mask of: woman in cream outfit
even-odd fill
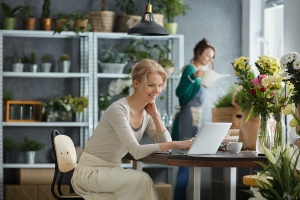
[[[156,108],[155,100],[166,86],[167,79],[167,75],[164,70],[156,61],[145,59],[135,64],[131,72],[133,86],[135,90],[133,95],[122,98],[114,103],[104,112],[98,125],[87,143],[72,177],[72,185],[76,193],[87,199],[94,199],[109,200],[113,199],[122,200],[157,200],[158,196],[152,180],[145,172],[128,169],[121,168],[121,159],[129,152],[135,159],[139,159],[149,155],[155,152],[161,152],[173,149],[189,149],[192,143],[192,140],[180,141],[172,141],[169,133],[164,125]],[[139,144],[145,132],[152,140],[154,144]]]

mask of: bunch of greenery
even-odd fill
[[[68,54],[61,54],[59,58],[60,61],[66,61],[70,60],[70,58]]]
[[[12,8],[5,3],[1,3],[1,7],[2,11],[6,17],[11,18],[15,18],[17,13],[22,6],[17,6],[13,8]]]
[[[46,54],[44,54],[41,58],[42,63],[48,63],[49,61],[49,56]]]
[[[233,86],[231,86],[226,94],[223,95],[218,97],[217,101],[213,103],[215,107],[229,107],[233,106],[232,103],[232,97],[235,90],[235,87]]]
[[[37,56],[35,51],[31,51],[30,62],[30,64],[37,64]]]
[[[47,113],[53,111],[59,111],[70,112],[72,109],[71,102],[72,104],[72,99],[71,95],[67,95],[63,97],[62,98],[56,97],[51,100],[48,102],[43,104],[43,113]]]
[[[128,56],[124,53],[119,53],[116,49],[112,48],[104,48],[100,51],[100,55],[99,58],[102,63],[126,63],[128,59]]]
[[[24,137],[24,139],[22,143],[21,141],[20,148],[24,151],[37,151],[43,149],[45,145],[37,140],[33,139],[29,139],[28,137]]]
[[[137,10],[136,4],[134,0],[115,0],[116,2],[116,6],[120,9],[122,13],[129,15],[134,15]]]
[[[299,199],[300,195],[300,179],[299,168],[297,168],[299,165],[299,150],[297,146],[292,147],[291,148],[289,144],[284,147],[278,146],[274,152],[264,147],[264,151],[269,164],[265,164],[261,162],[257,162],[263,167],[263,171],[258,174],[257,183],[258,181],[259,187],[257,188],[251,188],[250,191],[246,191],[258,199],[262,199],[291,200],[295,200]]]
[[[155,5],[154,7],[157,8],[157,12],[163,14],[168,23],[173,23],[176,16],[181,15],[183,16],[187,14],[187,11],[191,9],[189,5],[184,5],[182,2],[182,0],[155,0],[153,1]]]
[[[19,146],[13,138],[9,138],[5,137],[3,139],[3,147],[5,151],[10,151],[15,150],[19,148]]]
[[[83,96],[79,97],[76,97],[72,98],[70,102],[72,109],[76,112],[83,112],[84,110],[84,108],[88,107],[88,98],[87,98]]]
[[[19,11],[17,15],[19,17],[23,19],[32,18],[33,18],[33,14],[34,6],[22,6]]]
[[[3,94],[3,101],[13,100],[14,98],[14,93],[10,91],[4,91]]]
[[[111,97],[107,94],[106,95],[104,94],[99,94],[98,103],[98,109],[101,110],[106,110],[110,104]]]
[[[51,0],[44,0],[42,8],[42,18],[50,18],[50,14],[51,12],[50,10]]]

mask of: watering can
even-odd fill
[[[212,68],[208,67],[205,70],[205,74],[202,78],[201,81],[201,85],[206,88],[207,88],[211,85],[216,81],[222,78],[228,77],[231,75],[229,74],[220,74],[213,70]]]

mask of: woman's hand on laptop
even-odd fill
[[[189,149],[193,143],[193,141],[191,140],[183,140],[181,141],[174,141],[161,143],[159,144],[160,146],[160,150],[161,152],[168,151],[174,149]]]

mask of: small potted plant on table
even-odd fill
[[[23,72],[24,68],[24,63],[22,62],[22,58],[18,56],[15,56],[13,61],[12,68],[13,72]]]
[[[39,19],[40,25],[41,30],[45,30],[49,31],[52,30],[52,19],[50,17],[51,12],[50,10],[51,0],[44,0],[42,8],[42,13],[40,21]]]
[[[22,6],[17,6],[13,8],[12,8],[5,3],[1,3],[1,7],[2,11],[3,12],[5,16],[4,21],[4,29],[7,30],[15,30],[16,26],[16,14],[21,7]]]
[[[76,97],[72,98],[71,105],[72,109],[75,111],[76,121],[76,122],[80,122],[83,121],[83,113],[85,108],[88,107],[88,98],[87,98],[83,96],[79,96],[81,97]]]
[[[19,17],[22,19],[24,29],[27,30],[35,30],[36,28],[36,18],[33,17],[33,14],[34,6],[22,6],[19,11],[18,16]]]
[[[36,52],[34,51],[31,52],[30,61],[30,71],[33,72],[37,72],[38,69],[37,60]]]
[[[11,163],[11,159],[13,150],[17,150],[18,149],[18,145],[14,139],[12,138],[10,138],[4,137],[3,140],[4,157],[4,163]]]

